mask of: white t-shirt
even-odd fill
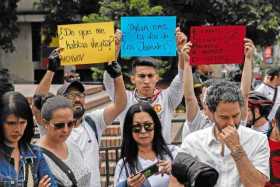
[[[149,177],[148,180],[151,185],[151,187],[168,187],[169,183],[169,175],[165,174],[162,176],[161,174],[157,174]],[[127,177],[126,172],[124,166],[123,159],[122,159],[118,161],[118,162],[115,169],[114,182],[114,186],[115,186],[120,182],[127,180]],[[146,160],[138,156],[139,163],[140,163],[143,169],[144,169],[154,164],[158,161],[158,159],[152,160]],[[171,152],[174,160],[176,156],[178,151],[179,150],[177,146],[172,145],[168,146],[168,147]],[[171,160],[169,156],[165,156],[165,159]],[[129,168],[129,167],[126,163],[126,167]],[[129,170],[128,168],[129,176],[130,174]]]
[[[222,144],[215,138],[214,133],[214,126],[192,133],[185,138],[179,152],[183,152],[191,155],[200,161],[209,165],[217,170],[219,174],[219,178],[215,187],[244,187],[241,183],[240,176],[236,164],[231,155],[231,153],[227,146],[224,147],[224,156],[221,156],[221,150]],[[270,151],[268,141],[266,135],[240,125],[237,131],[239,135],[240,143],[246,153],[247,157],[255,168],[269,179],[269,163]]]
[[[170,85],[167,89],[161,91],[160,93],[153,102],[152,106],[157,108],[158,109],[157,113],[161,122],[162,126],[162,134],[167,144],[170,144],[172,140],[171,139],[171,122],[173,115],[174,111],[179,104],[181,103],[183,96],[183,70],[179,70],[178,74],[173,80]],[[127,105],[123,112],[118,116],[121,125],[121,129],[123,129],[123,125],[125,116],[130,106],[139,102],[137,100],[135,97],[134,91],[126,91],[127,97]],[[104,72],[103,83],[107,92],[112,100],[114,101],[115,96],[114,87],[114,81],[106,71]]]
[[[91,174],[86,162],[85,163],[84,157],[81,151],[78,146],[71,142],[67,141],[66,142],[68,150],[68,154],[67,159],[63,160],[64,163],[71,169],[74,174],[77,181],[77,186],[80,187],[91,187],[90,182],[91,178]],[[66,187],[70,187],[72,186],[72,182],[71,181],[65,173],[65,172],[60,169],[54,161],[45,154],[44,155],[44,156],[46,160],[51,171],[58,181],[60,181],[62,185]]]
[[[101,185],[100,177],[99,164],[99,144],[96,139],[95,133],[89,125],[84,119],[82,123],[79,127],[73,129],[69,138],[68,137],[68,141],[71,141],[78,145],[84,155],[85,160],[90,169],[92,177],[91,178],[91,187],[100,187]],[[95,122],[99,140],[101,139],[102,133],[106,127],[103,114],[104,113],[104,109],[99,109],[101,110],[96,110],[94,111],[95,112],[84,114],[92,118],[93,121]]]

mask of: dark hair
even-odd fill
[[[2,97],[0,101],[0,143],[4,143],[5,138],[3,130],[3,125],[5,122],[8,116],[13,114],[17,117],[23,118],[23,119],[27,120],[27,126],[22,137],[18,143],[22,145],[29,144],[34,135],[34,126],[33,117],[31,109],[27,100],[21,93],[15,92],[6,92]]]
[[[35,94],[33,97],[33,104],[38,110],[42,110],[41,109],[43,105],[46,101],[48,99],[55,96],[55,95],[49,92],[47,95]]]
[[[7,69],[0,69],[0,97],[4,94],[9,91],[14,91],[14,86],[10,78],[10,77],[9,73]]]
[[[160,120],[159,119],[156,112],[153,110],[152,106],[146,103],[141,102],[133,105],[129,108],[126,114],[124,122],[123,133],[123,138],[121,148],[121,158],[125,158],[129,165],[130,169],[130,170],[134,172],[137,166],[137,162],[138,150],[137,142],[133,139],[132,132],[132,127],[134,115],[136,113],[145,112],[149,114],[153,120],[155,126],[154,129],[154,136],[152,144],[152,148],[154,152],[155,150],[156,155],[163,159],[164,155],[168,155],[171,159],[173,159],[172,155],[165,142],[161,132],[162,129]]]
[[[145,66],[152,67],[156,69],[157,69],[157,68],[156,64],[150,61],[142,60],[135,60],[132,65],[132,72],[134,75],[136,67],[141,66]]]
[[[273,67],[269,68],[266,72],[266,75],[271,76],[270,79],[271,82],[276,76],[280,76],[280,68],[278,67]]]
[[[235,83],[227,81],[219,81],[219,82],[211,86],[207,89],[206,102],[206,103],[208,107],[211,112],[215,112],[217,107],[220,102],[227,102],[231,103],[233,102],[237,102],[242,106],[244,105],[244,101],[242,96],[241,93],[240,89]]]

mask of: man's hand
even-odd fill
[[[227,126],[219,132],[217,134],[218,140],[219,140],[227,146],[231,151],[235,151],[236,149],[240,147],[240,142],[238,133],[235,127],[229,126]]]
[[[189,56],[192,45],[192,43],[191,42],[187,42],[182,48],[181,50],[181,54],[185,61],[188,62],[189,62],[190,56]]]
[[[127,182],[128,186],[131,187],[139,187],[144,183],[145,179],[145,176],[141,173],[136,174],[138,175],[128,177]]]
[[[176,30],[176,38],[177,50],[179,54],[181,53],[184,46],[187,42],[187,36],[182,32],[181,32],[179,27],[177,27]]]
[[[255,47],[253,41],[251,39],[245,38],[244,41],[244,53],[246,58],[248,58],[252,59],[255,51]]]
[[[120,76],[121,76],[122,72],[122,68],[119,64],[118,62],[113,62],[111,63],[105,63],[105,70],[109,73],[110,77],[112,77],[114,79]]]
[[[62,50],[62,48],[56,48],[58,49],[54,49],[50,54],[48,57],[48,65],[47,69],[53,72],[56,72],[60,65],[60,53]]]
[[[121,47],[122,32],[118,29],[117,29],[115,33],[115,53],[116,61],[117,61]]]

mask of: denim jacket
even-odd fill
[[[34,183],[34,186],[38,186],[40,180],[43,176],[48,175],[51,179],[51,187],[58,187],[53,176],[40,150],[40,148],[34,145],[20,145],[20,157],[18,175],[14,167],[14,160],[11,155],[13,148],[6,146],[8,145],[1,144],[0,147],[0,187],[4,186],[5,187],[26,187],[26,180],[27,176],[26,171],[27,171],[26,167],[28,164],[31,165],[31,169]]]

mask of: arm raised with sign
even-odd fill
[[[179,105],[182,100],[183,94],[183,76],[184,66],[187,62],[187,60],[182,52],[183,47],[186,45],[187,41],[187,37],[184,33],[180,31],[180,28],[176,28],[176,39],[178,58],[178,73],[171,83],[168,89],[166,90],[169,104],[170,106],[170,108],[174,109]]]
[[[119,55],[120,49],[121,44],[122,34],[120,30],[116,30],[115,35],[115,51],[116,61],[111,63],[105,64],[105,67],[106,71],[104,71],[103,80],[103,84],[111,100],[114,101],[115,93],[115,87],[113,79],[116,75],[117,76],[121,74],[121,68],[117,61]]]
[[[248,95],[251,90],[252,77],[253,59],[255,48],[253,41],[247,38],[245,38],[244,41],[244,48],[245,60],[242,74],[241,83],[241,92],[243,96],[245,103],[245,107],[243,107],[241,115],[242,120],[246,120],[247,114],[247,99]]]

